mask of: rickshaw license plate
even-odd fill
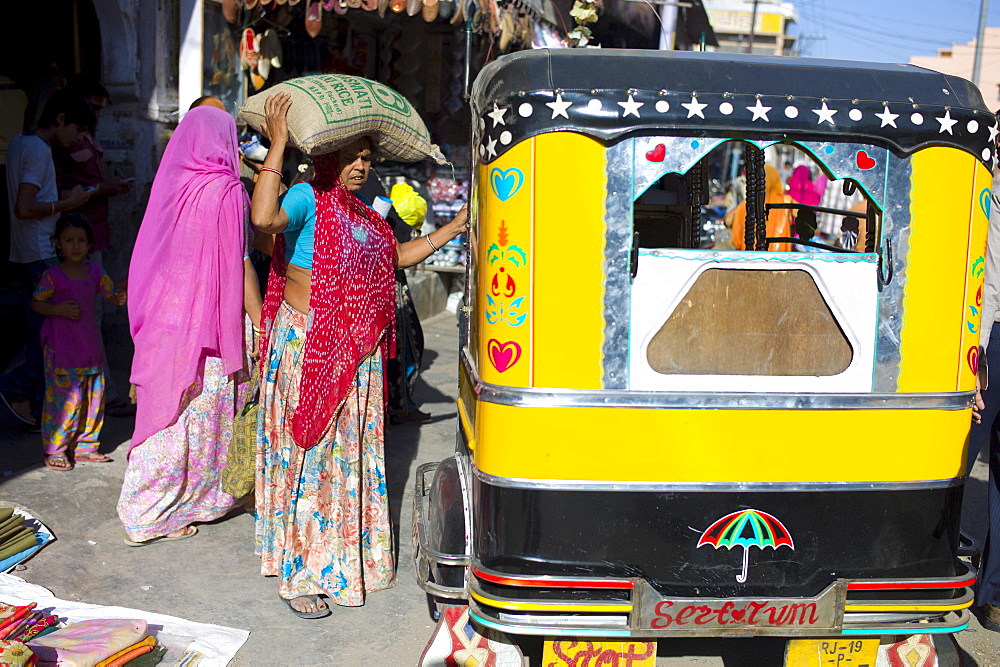
[[[808,598],[786,598],[776,597],[712,599],[708,598],[663,598],[651,588],[642,590],[639,620],[642,628],[668,632],[673,631],[685,632],[724,629],[737,633],[756,630],[765,632],[769,629],[796,630],[796,634],[815,635],[839,631],[843,608],[839,603],[843,596],[843,582],[835,582],[816,597]]]
[[[880,643],[879,638],[861,639],[841,639],[802,639],[790,640],[787,645],[785,667],[875,667]]]
[[[543,649],[543,665],[550,667],[589,665],[630,665],[636,667],[655,667],[657,641],[615,640],[583,640],[546,638]]]

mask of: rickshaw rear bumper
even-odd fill
[[[580,637],[753,636],[820,637],[959,632],[969,625],[976,571],[966,561],[954,559],[954,576],[921,578],[838,578],[815,596],[760,595],[753,597],[694,595],[688,597],[661,593],[644,577],[582,576],[575,574],[530,574],[532,568],[522,561],[516,574],[491,569],[472,555],[465,524],[465,499],[455,458],[418,467],[414,491],[413,520],[414,560],[418,583],[425,592],[437,598],[468,601],[472,617],[485,626],[513,634]],[[553,563],[536,562],[539,571],[552,568]],[[463,528],[448,535],[445,525]]]
[[[464,501],[456,461],[453,457],[441,462],[421,464],[416,471],[412,513],[412,542],[414,550],[414,564],[418,583],[425,592],[435,597],[454,600],[468,598],[467,576],[470,560],[465,534],[445,534],[445,525],[464,527]],[[432,488],[435,494],[434,509],[430,507]]]
[[[736,637],[747,636],[824,637],[959,632],[969,625],[975,573],[967,563],[959,562],[960,577],[901,580],[837,580],[817,596],[782,598],[680,598],[661,596],[645,580],[509,576],[486,570],[474,562],[470,571],[470,615],[483,625],[512,634],[558,636],[628,637],[709,636]],[[944,589],[951,593],[947,599],[925,599]],[[532,591],[546,590],[546,598],[540,601]],[[613,600],[606,594],[609,590],[618,593]],[[566,596],[557,600],[560,590]],[[502,588],[506,596],[496,593]],[[589,590],[593,595],[579,594]]]

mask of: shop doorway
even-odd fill
[[[5,7],[10,38],[0,41],[0,91],[10,94],[11,103],[0,105],[0,156],[2,160],[3,176],[0,181],[0,324],[8,333],[8,343],[0,354],[0,371],[10,362],[10,357],[20,349],[24,314],[31,289],[16,265],[9,263],[10,219],[9,193],[6,182],[6,144],[15,134],[32,127],[45,102],[54,91],[65,85],[67,79],[78,72],[86,72],[100,79],[102,51],[100,27],[93,0],[50,0],[46,2],[15,2]]]

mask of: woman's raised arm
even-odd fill
[[[266,123],[263,130],[270,140],[271,145],[254,188],[251,210],[251,220],[254,226],[263,233],[276,234],[284,231],[288,224],[288,215],[278,204],[278,199],[281,182],[281,168],[288,134],[286,117],[291,104],[291,96],[286,93],[278,93],[268,98],[264,104]]]

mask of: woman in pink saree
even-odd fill
[[[131,381],[135,387],[137,403],[136,421],[118,511],[130,546],[187,538],[198,532],[193,523],[217,519],[233,509],[236,500],[221,490],[220,477],[232,437],[234,414],[247,368],[244,329],[244,310],[259,327],[261,302],[253,269],[246,257],[249,202],[239,178],[239,162],[236,125],[227,112],[211,107],[198,107],[188,112],[169,141],[152,186],[150,197],[133,253],[129,276],[131,333],[135,347]]]

